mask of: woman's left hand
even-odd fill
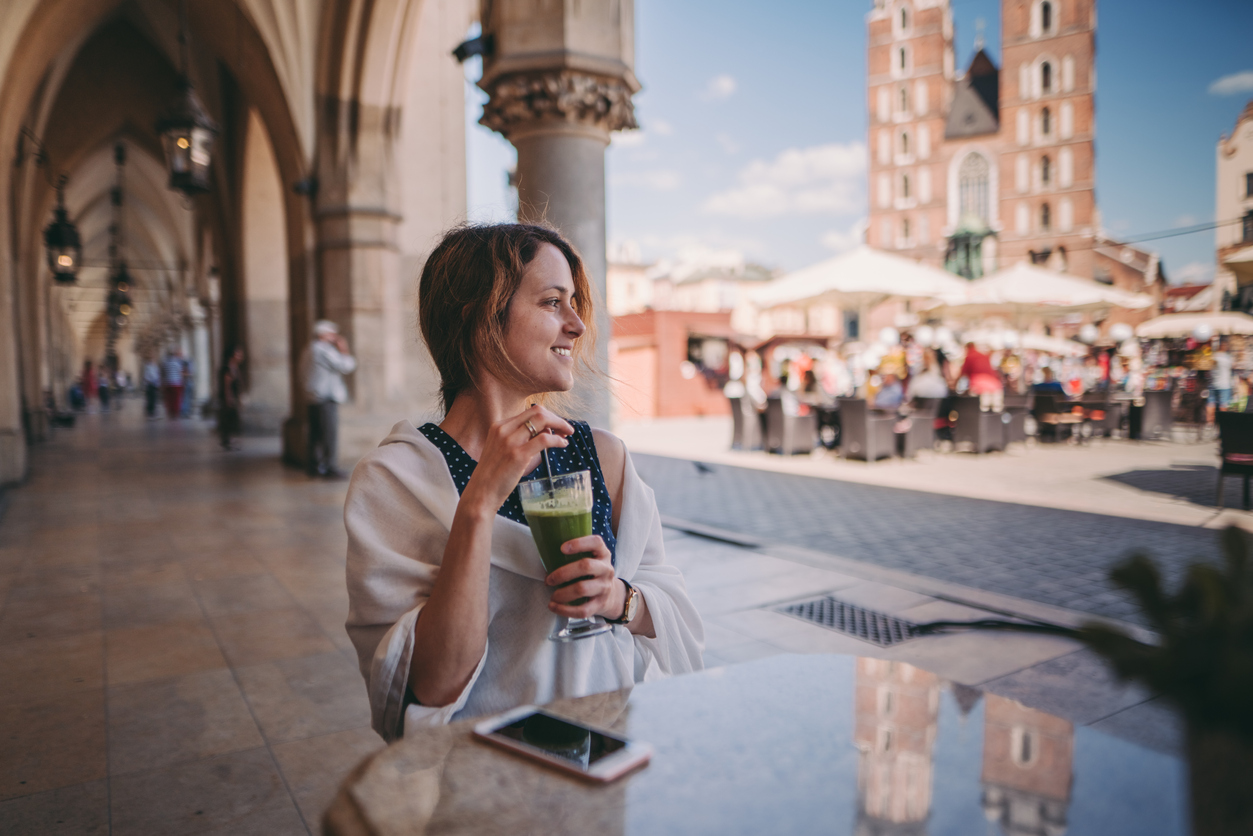
[[[617,581],[609,550],[600,535],[592,535],[565,542],[561,549],[566,554],[591,553],[591,557],[586,557],[564,566],[547,576],[546,583],[552,587],[558,587],[553,593],[548,607],[553,613],[570,618],[587,618],[598,615],[608,618],[619,618],[623,609],[623,585]],[[588,599],[575,607],[570,603],[583,598]],[[560,585],[575,581],[566,587]]]

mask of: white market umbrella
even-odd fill
[[[786,275],[753,293],[750,298],[760,307],[769,308],[787,304],[810,304],[830,301],[844,308],[857,308],[861,313],[891,298],[936,298],[959,293],[967,283],[962,279],[944,271],[903,257],[861,245],[846,253]]]
[[[1135,328],[1137,337],[1152,339],[1190,336],[1198,326],[1206,325],[1214,335],[1253,335],[1253,316],[1237,312],[1190,312],[1167,314],[1148,320]]]
[[[1029,332],[1020,332],[1009,330],[979,329],[963,332],[962,342],[972,342],[981,345],[1010,347],[1043,352],[1059,356],[1081,357],[1089,353],[1089,347],[1082,343],[1064,338]]]
[[[1113,307],[1137,310],[1150,307],[1155,301],[1147,294],[1129,292],[1087,279],[1061,273],[1025,263],[1021,263],[970,282],[961,293],[945,296],[940,311],[957,316],[975,316],[997,312],[1009,312],[1019,321],[1026,317],[1088,312]]]

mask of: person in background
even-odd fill
[[[80,385],[85,402],[84,408],[89,409],[91,401],[98,396],[98,385],[96,373],[91,360],[84,360],[80,381]]]
[[[347,390],[342,376],[353,372],[357,365],[355,358],[349,353],[347,341],[338,333],[336,324],[327,320],[319,320],[314,327],[314,339],[305,352],[301,365],[308,404],[308,438],[306,463],[309,475],[315,477],[338,478],[342,475],[337,468],[338,405],[347,401]]]
[[[107,360],[98,367],[99,371],[97,378],[98,394],[102,412],[110,410],[110,399],[112,386],[113,370],[111,366]]]
[[[1002,409],[1004,392],[1002,381],[987,355],[979,351],[973,342],[967,342],[966,347],[966,355],[957,378],[965,377],[968,382],[968,393],[979,396],[981,410],[998,412]]]
[[[1046,365],[1041,370],[1042,377],[1041,381],[1033,385],[1032,391],[1037,394],[1041,394],[1054,395],[1058,397],[1065,398],[1066,394],[1065,390],[1061,383],[1054,378],[1053,369]]]
[[[904,389],[897,374],[891,371],[881,374],[882,386],[874,396],[873,405],[875,409],[894,411],[898,410],[904,401]]]
[[[1231,400],[1234,361],[1228,350],[1228,342],[1225,337],[1220,340],[1217,351],[1212,354],[1213,367],[1210,373],[1209,397],[1207,409],[1207,423],[1213,424],[1216,410],[1226,410]]]
[[[168,419],[173,420],[180,418],[183,390],[184,372],[180,349],[175,348],[168,353],[162,367],[163,375],[163,393],[166,411]]]
[[[922,356],[922,368],[910,378],[905,397],[908,402],[916,398],[946,398],[949,393],[949,387],[940,371],[939,362],[934,351],[927,348]]]
[[[194,366],[190,358],[180,357],[183,369],[183,389],[180,410],[181,417],[190,419],[195,402]]]
[[[145,388],[145,417],[150,420],[156,418],[156,409],[161,387],[161,370],[160,366],[153,357],[148,357],[144,363],[142,371],[142,377]]]
[[[227,348],[219,374],[219,393],[218,430],[222,448],[227,451],[240,449],[238,445],[232,441],[232,437],[240,435],[241,429],[240,409],[241,405],[242,364],[244,359],[244,351],[242,347]]]

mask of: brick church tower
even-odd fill
[[[1002,0],[1002,68],[998,68],[978,43],[971,63],[959,77],[954,70],[953,22],[949,0],[877,0],[868,17],[869,199],[867,242],[973,278],[1026,259],[1082,276],[1098,278],[1094,252],[1099,226],[1094,189],[1095,0]]]

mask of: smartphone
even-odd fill
[[[648,762],[652,751],[650,746],[622,738],[602,730],[585,726],[557,717],[532,706],[523,706],[476,724],[474,734],[481,739],[574,775],[597,782],[609,782]]]

